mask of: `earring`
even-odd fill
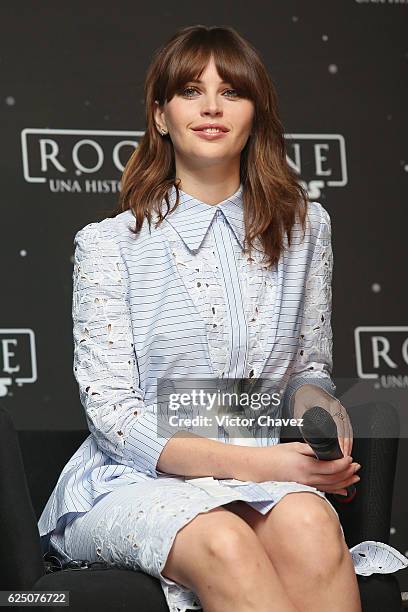
[[[162,128],[160,128],[160,131],[161,135],[166,135],[167,133],[167,131]]]

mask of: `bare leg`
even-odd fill
[[[201,513],[179,531],[172,546],[162,573],[167,577],[189,588],[197,594],[205,612],[224,612],[229,609],[238,612],[300,612],[290,600],[264,548],[251,528],[241,519],[224,508],[217,508],[205,513]]]
[[[244,503],[232,505],[233,512],[242,518],[252,527],[265,548],[270,559],[277,572],[288,595],[295,606],[304,612],[361,612],[361,603],[357,580],[351,556],[342,534],[338,518],[326,502],[314,493],[298,492],[287,495],[264,517]]]

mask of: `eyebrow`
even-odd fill
[[[192,80],[186,82],[197,83],[203,83],[203,81],[201,80],[196,80],[192,79]],[[232,84],[228,81],[224,81],[220,82],[220,85],[227,84]]]

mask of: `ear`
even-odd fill
[[[163,126],[163,128],[166,124],[164,118],[164,113],[160,106],[158,101],[156,99],[154,102],[155,106],[154,111],[154,116],[155,122],[157,127]]]

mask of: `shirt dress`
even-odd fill
[[[74,370],[90,434],[63,469],[38,523],[44,553],[51,550],[63,559],[105,560],[109,564],[148,573],[159,578],[170,612],[202,609],[197,594],[161,575],[176,533],[199,513],[241,499],[264,515],[287,493],[305,491],[317,493],[337,512],[321,490],[295,482],[243,482],[232,479],[196,478],[164,473],[156,468],[163,447],[176,431],[158,417],[158,380],[163,379],[261,379],[272,380],[282,399],[273,416],[292,415],[294,392],[304,383],[314,383],[333,395],[336,389],[332,379],[331,285],[333,262],[330,216],[320,202],[309,203],[306,237],[302,238],[299,224],[293,227],[293,242],[271,270],[265,265],[259,240],[250,255],[243,252],[245,233],[242,183],[234,195],[216,205],[209,205],[180,190],[180,205],[156,228],[145,223],[136,238],[129,230],[135,223],[131,210],[86,226],[76,234],[73,285]],[[350,549],[356,574],[391,573],[408,566],[408,559],[397,550],[381,542],[366,541]],[[280,425],[255,425],[248,429],[219,425],[212,438],[226,444],[266,447],[280,443]],[[170,207],[175,201],[175,187],[169,191]],[[168,210],[163,199],[162,211]]]

